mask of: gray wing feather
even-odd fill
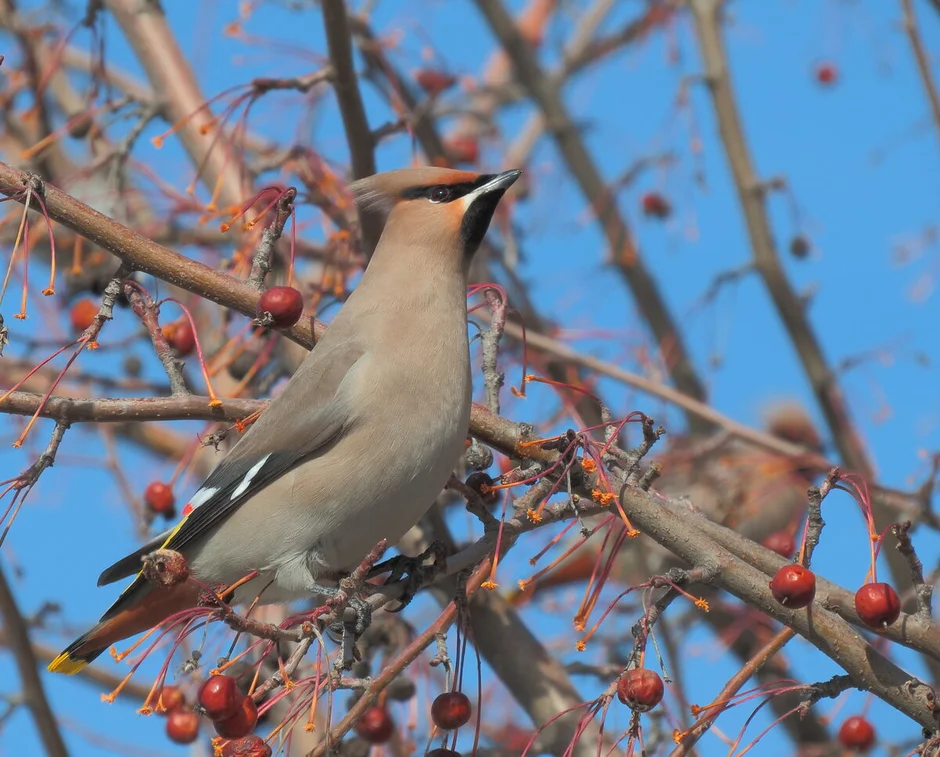
[[[103,571],[98,580],[99,587],[139,572],[141,558],[153,550],[161,548],[178,550],[197,540],[222,521],[242,503],[299,462],[329,447],[350,424],[353,409],[341,389],[344,381],[366,352],[356,343],[330,341],[329,332],[299,368],[283,391],[234,446],[228,456],[215,468],[192,498],[194,509],[175,528],[162,534]]]

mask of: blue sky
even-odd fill
[[[795,226],[791,202],[784,193],[772,194],[768,205],[788,273],[797,291],[813,293],[809,314],[832,364],[875,350],[884,354],[842,375],[843,387],[884,483],[907,489],[924,473],[920,451],[940,449],[940,405],[936,391],[940,294],[915,298],[917,283],[940,273],[940,243],[906,266],[896,264],[893,247],[936,225],[940,193],[940,143],[900,20],[899,4],[871,0],[812,2],[768,0],[732,3],[733,22],[726,31],[735,91],[755,164],[763,177],[785,176],[802,223]],[[673,167],[647,170],[619,198],[641,252],[684,332],[715,407],[736,420],[756,425],[767,402],[787,396],[802,401],[818,416],[792,347],[759,280],[748,276],[702,309],[694,307],[718,273],[746,264],[751,252],[706,91],[692,84],[689,109],[676,111],[680,82],[701,70],[690,20],[684,16],[676,25],[574,79],[565,95],[606,178],[616,178],[639,158],[671,151],[679,158]],[[113,479],[92,460],[101,453],[100,439],[92,430],[75,428],[66,437],[59,464],[43,476],[4,547],[4,565],[23,570],[15,588],[25,614],[54,596],[77,631],[114,598],[111,589],[94,589],[99,570],[135,546],[135,528]],[[566,329],[604,328],[615,338],[578,340],[577,347],[634,366],[626,355],[646,335],[623,285],[607,265],[603,240],[551,143],[542,140],[528,168],[533,178],[533,197],[517,211],[523,258],[521,270],[541,308]],[[234,3],[168,3],[169,17],[209,96],[256,76],[307,74],[326,51],[317,11],[298,14],[277,3],[259,7],[247,29],[278,44],[250,48],[217,32],[235,13]],[[481,16],[466,0],[379,2],[373,24],[380,32],[403,34],[393,58],[404,72],[419,66],[429,38],[448,70],[475,75],[494,44]],[[87,684],[46,676],[46,684],[75,756],[103,753],[79,734],[89,727],[117,742],[145,744],[155,754],[182,754],[162,737],[162,721],[138,718],[130,705],[104,706]],[[851,587],[863,581],[867,554],[863,524],[849,498],[838,494],[827,501],[829,528],[814,562],[820,574]],[[253,129],[278,139],[310,138],[326,159],[341,165],[348,158],[336,112],[328,96],[308,126],[295,107],[254,109]],[[690,701],[706,702],[735,668],[700,634],[692,635],[687,666],[709,671],[693,679]],[[671,429],[681,430],[681,415],[606,380],[601,391],[617,415],[645,409]],[[174,140],[158,153],[144,140],[135,156],[142,161],[159,161],[161,175],[185,186],[192,174]],[[483,166],[491,169],[531,111],[520,103],[500,115],[500,134],[484,145]],[[38,744],[25,710],[4,725],[0,747],[9,754],[38,754]],[[807,681],[827,678],[839,670],[798,639],[787,650]],[[525,404],[505,396],[504,411],[516,419],[540,418],[554,404],[549,389],[532,388]],[[546,37],[543,61],[553,62],[582,2],[568,3]],[[640,195],[654,189],[668,195],[676,211],[666,224],[641,217]],[[44,422],[27,451],[3,454],[1,478],[15,474],[34,458],[52,427]],[[120,452],[137,485],[172,471],[131,450]],[[406,138],[385,141],[377,155],[380,170],[406,165],[412,159]],[[927,51],[940,52],[940,18],[928,3],[917,3]],[[871,712],[880,730],[914,738],[917,730],[876,701]],[[117,28],[108,26],[109,59],[133,72],[137,70]],[[785,256],[786,242],[798,231],[812,238],[813,252],[805,261]],[[813,79],[814,64],[831,60],[840,71],[836,86],[823,88]],[[937,564],[938,540],[924,535],[917,542],[926,567]],[[374,126],[389,118],[381,102],[366,86],[366,103]],[[524,575],[524,560],[539,546],[521,544],[507,575]],[[641,2],[621,2],[606,29],[637,14]],[[774,731],[751,754],[781,754],[781,737]],[[728,750],[710,736],[701,742],[702,755],[723,755]],[[843,715],[861,709],[866,698],[856,691],[844,705]],[[0,658],[0,677],[10,682],[16,674],[9,659]],[[83,357],[86,364],[117,365],[113,355]],[[587,699],[600,692],[595,680],[578,680]],[[115,337],[133,328],[127,316],[108,331]],[[742,707],[725,726],[726,734],[749,713]],[[696,160],[689,145],[697,134],[705,147]],[[554,619],[557,637],[567,634],[567,619]],[[430,618],[428,607],[415,606],[413,619]],[[669,60],[670,44],[679,49],[678,63]],[[289,45],[310,53],[302,59]]]

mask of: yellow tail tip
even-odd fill
[[[79,672],[89,664],[87,661],[70,657],[69,652],[63,652],[48,664],[47,669],[50,672],[68,675],[72,675]]]

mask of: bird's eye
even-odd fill
[[[433,203],[440,203],[448,201],[451,197],[452,193],[450,188],[443,186],[439,186],[431,189],[429,195],[429,200]]]

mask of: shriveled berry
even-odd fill
[[[375,705],[368,708],[363,714],[356,725],[356,733],[366,741],[373,744],[379,744],[387,742],[391,737],[394,731],[395,725],[389,713],[385,707]]]
[[[796,548],[794,536],[786,531],[777,531],[770,534],[761,541],[763,546],[780,555],[787,558],[792,556]]]
[[[811,247],[810,243],[807,237],[803,235],[795,235],[790,242],[790,252],[792,256],[798,259],[803,259],[809,254]]]
[[[220,736],[230,739],[239,739],[246,736],[252,732],[257,724],[258,718],[258,711],[254,700],[249,696],[244,696],[233,714],[225,718],[214,719],[214,728]]]
[[[209,677],[202,685],[199,691],[197,699],[199,704],[206,712],[210,719],[216,721],[223,720],[237,713],[242,704],[244,697],[233,678],[222,674],[217,674]]]
[[[422,90],[429,95],[434,96],[443,92],[455,85],[457,81],[456,77],[443,71],[435,69],[420,69],[415,74],[415,81]]]
[[[81,332],[87,329],[93,322],[98,313],[99,309],[98,305],[92,300],[88,298],[77,300],[72,306],[69,313],[71,325],[74,331]]]
[[[770,589],[775,599],[781,604],[790,609],[797,609],[805,607],[810,604],[815,596],[816,586],[816,579],[814,573],[801,565],[792,564],[785,566],[779,570],[770,583]]]
[[[855,609],[861,620],[871,628],[879,630],[894,623],[900,615],[901,609],[899,597],[893,588],[885,583],[869,583],[862,586],[855,594]]]
[[[657,192],[650,192],[643,195],[642,200],[642,208],[645,216],[661,219],[667,218],[671,213],[672,208],[670,203],[664,196]]]
[[[267,321],[265,314],[270,314],[269,325],[278,328],[287,328],[297,323],[303,312],[303,296],[296,288],[285,286],[275,286],[264,292],[259,300],[257,307],[257,315],[260,321]]]
[[[180,357],[185,357],[192,353],[196,344],[195,334],[188,318],[184,317],[163,327],[162,332],[164,337],[176,354]]]
[[[469,698],[461,692],[447,692],[436,697],[431,706],[431,717],[434,723],[443,730],[453,730],[459,728],[469,722],[472,712],[472,708]]]
[[[161,690],[158,701],[157,711],[168,713],[182,706],[185,702],[185,698],[182,692],[178,687],[170,685],[165,685]]]
[[[495,482],[488,474],[482,471],[477,471],[469,475],[465,482],[467,486],[475,490],[480,496],[484,504],[491,506],[496,504],[499,499],[499,495],[498,490],[494,491],[491,488]]]
[[[635,668],[627,671],[622,675],[618,683],[618,697],[621,702],[640,712],[648,711],[660,703],[664,694],[664,685],[662,680],[656,672],[645,668]]]
[[[872,724],[862,716],[852,716],[845,720],[839,730],[838,737],[839,743],[844,747],[862,751],[870,749],[876,743],[876,735]]]
[[[231,740],[224,743],[222,747],[221,757],[271,757],[272,753],[271,747],[262,739],[256,735],[251,734],[236,740]]]
[[[149,484],[146,489],[144,495],[145,502],[150,510],[167,518],[172,518],[175,513],[175,498],[171,487],[167,484],[162,482],[154,481]]]
[[[191,744],[198,738],[200,720],[197,714],[189,709],[180,707],[169,712],[167,716],[166,731],[168,738],[179,744]]]

